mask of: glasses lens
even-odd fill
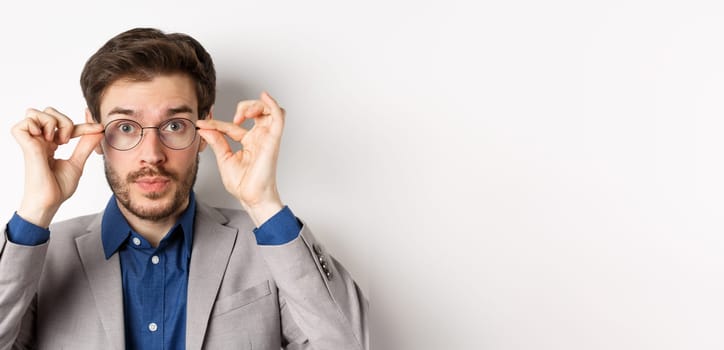
[[[140,140],[142,136],[142,129],[141,125],[133,121],[120,119],[110,122],[105,129],[105,139],[108,145],[119,150],[127,150],[133,148]]]
[[[174,149],[183,149],[191,145],[195,139],[196,129],[195,125],[188,119],[179,118],[177,119],[171,119],[165,122],[158,127],[160,137],[162,142],[168,147]]]
[[[143,129],[157,129],[161,141],[166,147],[177,150],[184,149],[190,146],[195,139],[196,132],[196,128],[192,121],[182,118],[168,120],[157,127],[148,127],[144,128],[135,121],[123,119],[116,120],[108,123],[105,129],[105,138],[108,145],[115,149],[124,151],[132,149],[140,142],[143,137]]]

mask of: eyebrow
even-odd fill
[[[178,114],[184,114],[186,113],[191,114],[195,113],[192,108],[186,105],[181,105],[181,106],[169,108],[166,112],[166,117],[170,117],[174,116]],[[136,111],[127,108],[115,107],[106,115],[108,116],[118,114],[133,117],[137,117]]]
[[[190,107],[186,105],[182,105],[182,106],[171,108],[168,109],[166,113],[167,117],[169,117],[173,116],[177,114],[182,114],[186,113],[189,114],[193,114],[193,109]]]
[[[118,114],[130,116],[135,116],[136,113],[132,110],[130,109],[126,109],[118,107],[114,107],[107,115],[108,116]]]

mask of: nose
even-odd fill
[[[166,159],[165,148],[160,139],[157,129],[145,129],[142,138],[140,142],[137,146],[141,162],[152,165],[158,165],[163,163]]]

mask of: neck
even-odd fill
[[[178,220],[183,211],[188,207],[189,199],[187,198],[185,203],[179,207],[177,211],[170,215],[159,219],[144,219],[132,213],[119,202],[119,208],[131,228],[147,240],[153,247],[157,247],[162,239]]]

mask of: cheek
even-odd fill
[[[104,140],[102,147],[102,150],[104,158],[107,162],[109,162],[115,166],[118,161],[118,156],[117,151],[116,151],[107,145]]]
[[[115,150],[107,145],[104,144],[102,149],[103,153],[104,162],[106,163],[106,167],[113,169],[117,173],[121,174],[126,172],[127,164],[130,164],[131,161],[128,152],[123,152]]]
[[[168,154],[167,161],[166,160],[167,165],[176,168],[181,171],[185,171],[191,168],[196,161],[198,152],[196,151],[198,147],[191,147],[186,150],[176,151]]]

